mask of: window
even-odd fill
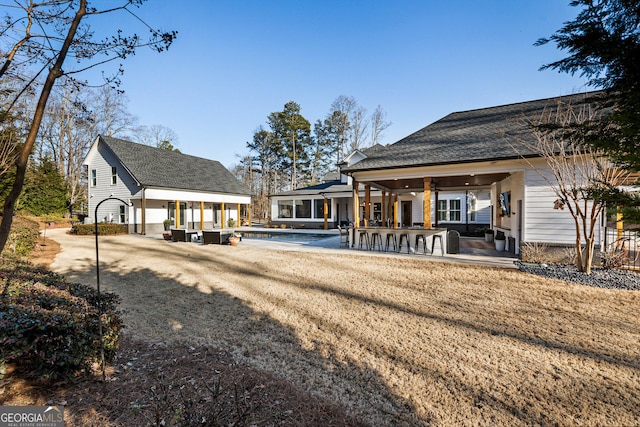
[[[454,221],[458,222],[461,221],[461,201],[460,199],[457,199],[453,200],[449,200],[449,221]]]
[[[91,186],[94,187],[97,185],[97,173],[96,169],[92,169],[91,172]]]
[[[293,201],[291,200],[279,200],[278,203],[278,217],[281,218],[293,218]]]
[[[448,220],[447,211],[447,200],[438,200],[438,221],[446,221]]]
[[[296,205],[296,209],[295,214],[296,218],[311,218],[311,200],[296,200],[295,205]]]
[[[111,183],[112,185],[116,185],[117,183],[117,169],[114,165],[111,169]]]
[[[178,209],[179,220],[176,224],[175,218],[176,210],[176,202],[169,202],[167,206],[168,211],[167,215],[170,222],[171,226],[177,228],[184,227],[185,223],[186,211],[186,202],[180,202]]]
[[[461,199],[452,199],[448,200],[444,199],[445,200],[438,200],[438,222],[461,222]]]
[[[469,221],[472,222],[476,222],[477,218],[477,198],[474,192],[469,192],[468,195],[468,203]]]
[[[324,219],[324,199],[315,199],[314,202],[315,218],[320,219]],[[327,215],[330,220],[331,216],[331,200],[327,200],[328,215],[327,213]]]
[[[124,205],[120,205],[119,210],[119,222],[120,224],[124,224],[125,222],[125,207]]]

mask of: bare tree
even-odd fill
[[[109,85],[106,85],[99,88],[91,104],[95,123],[95,130],[92,136],[92,142],[99,135],[110,136],[117,137],[132,132],[137,126],[138,118],[130,113],[128,109],[128,97],[121,91]]]
[[[91,111],[87,103],[88,99],[82,91],[71,90],[69,86],[64,86],[52,92],[42,123],[39,140],[40,157],[49,157],[56,165],[59,172],[65,179],[68,191],[68,198],[67,202],[70,214],[77,201],[84,197],[84,186],[80,183],[83,170],[82,162],[91,143],[95,122]]]
[[[367,138],[368,119],[366,115],[366,109],[358,104],[358,102],[352,96],[339,95],[331,105],[330,116],[336,112],[340,112],[342,117],[346,117],[348,122],[342,126],[342,130],[346,136],[346,146],[341,147],[343,151],[341,158],[344,158],[346,154],[345,148],[350,152],[356,149],[363,147]]]
[[[0,29],[0,50],[3,61],[0,71],[0,79],[12,79],[23,82],[22,88],[12,95],[3,114],[11,114],[21,98],[30,91],[36,91],[38,99],[34,112],[26,124],[28,131],[15,162],[15,176],[11,190],[5,201],[2,221],[0,225],[0,253],[6,244],[11,227],[16,202],[22,190],[29,158],[34,148],[48,101],[54,84],[60,79],[69,85],[75,81],[71,77],[90,68],[116,60],[123,60],[142,46],[149,46],[160,52],[168,48],[176,36],[176,32],[163,32],[152,29],[134,13],[133,8],[140,5],[141,0],[122,0],[112,7],[105,6],[106,1],[97,2],[106,9],[99,10],[88,5],[89,0],[61,0],[37,3],[32,0],[16,0],[10,4],[5,5],[7,15]],[[150,31],[150,39],[144,40],[135,34],[126,37],[121,30],[116,30],[114,36],[98,41],[94,41],[94,34],[86,22],[89,17],[119,11],[133,17]],[[67,69],[62,68],[69,55],[73,60]],[[42,74],[47,74],[43,82],[40,78]]]
[[[379,143],[382,139],[384,135],[384,131],[390,126],[391,126],[392,122],[386,120],[387,115],[384,111],[380,105],[378,105],[372,114],[370,118],[371,134],[371,145],[375,145]]]
[[[368,119],[366,114],[367,110],[363,107],[358,105],[351,113],[350,119],[351,127],[350,150],[351,151],[365,147],[368,134],[369,119]]]
[[[610,159],[600,150],[585,145],[585,133],[589,131],[587,125],[601,118],[602,112],[587,103],[575,105],[560,102],[556,107],[547,109],[539,117],[523,119],[531,129],[535,138],[533,143],[524,143],[527,147],[542,157],[551,173],[551,177],[537,169],[540,175],[554,191],[557,197],[553,208],[569,211],[574,221],[575,232],[576,266],[580,272],[591,273],[598,217],[604,212],[605,200],[602,196],[626,182],[630,173],[614,166]],[[527,162],[531,163],[527,158],[523,157]]]
[[[135,139],[140,143],[147,145],[161,148],[165,148],[169,145],[173,146],[178,144],[179,137],[178,137],[177,133],[168,127],[158,124],[148,126],[140,126],[134,131]]]

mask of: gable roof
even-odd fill
[[[534,135],[519,118],[526,117],[539,117],[545,109],[557,106],[559,102],[577,104],[583,104],[600,92],[590,92],[585,94],[580,94],[537,100],[481,109],[452,113],[389,146],[377,151],[367,152],[367,158],[342,169],[343,172],[411,167],[510,159],[526,156],[537,156],[537,153],[526,147],[526,143],[534,143]]]
[[[244,185],[218,161],[187,155],[111,137],[99,136],[99,143],[103,144],[114,153],[133,177],[144,187],[154,187],[245,195],[251,195],[251,191]]]

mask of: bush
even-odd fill
[[[70,377],[80,372],[90,370],[91,364],[100,359],[100,345],[98,321],[98,298],[97,291],[85,285],[69,283],[62,276],[24,262],[5,262],[0,267],[0,277],[5,284],[0,299],[0,364],[11,361],[19,369],[40,380],[48,380]],[[122,325],[120,316],[116,309],[120,297],[111,293],[103,293],[101,297],[105,360],[111,361],[115,355]]]
[[[601,253],[600,256],[601,263],[603,268],[608,269],[620,268],[624,265],[627,259],[627,253],[622,250],[618,250],[610,249]]]
[[[128,225],[126,224],[102,223],[98,223],[98,235],[109,235],[128,234]],[[95,224],[77,224],[72,227],[71,232],[72,234],[83,235],[95,235]]]
[[[228,227],[230,228],[234,228],[236,224],[236,222],[233,218],[229,218],[227,222]]]
[[[521,255],[521,260],[528,261],[538,263],[549,262],[549,256],[548,251],[549,247],[546,243],[532,242],[527,242],[522,245],[520,249]]]
[[[7,255],[26,258],[34,248],[38,240],[39,234],[39,227],[37,222],[22,217],[16,216],[13,220],[11,230],[6,244],[2,254],[3,258]]]

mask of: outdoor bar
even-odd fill
[[[441,228],[406,227],[398,228],[372,226],[353,228],[352,247],[357,248],[386,251],[387,250],[392,250],[395,245],[395,252],[405,251],[408,245],[410,253],[415,253],[416,243],[417,236],[422,236],[419,245],[418,253],[421,253],[425,244],[429,255],[434,247],[436,253],[443,255],[447,253],[447,228]]]

